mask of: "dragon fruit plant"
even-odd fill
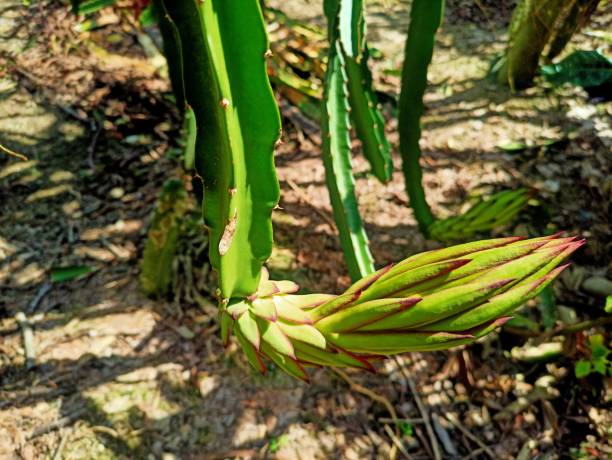
[[[398,263],[375,271],[369,250],[355,264],[354,274],[367,273],[340,295],[298,293],[299,286],[289,280],[270,280],[264,265],[273,248],[272,213],[279,200],[279,186],[274,164],[274,150],[281,133],[279,110],[266,73],[266,60],[271,56],[259,0],[153,0],[160,23],[178,107],[188,113],[193,127],[190,164],[203,191],[203,220],[209,234],[210,262],[219,275],[219,318],[224,344],[233,334],[253,367],[264,374],[266,358],[291,375],[308,381],[307,366],[353,367],[373,371],[372,361],[403,352],[441,350],[473,342],[503,324],[515,309],[538,294],[567,266],[562,262],[584,242],[556,235],[529,239],[510,237],[473,242],[413,255]],[[387,181],[391,168],[371,93],[359,95],[360,87],[349,79],[368,79],[360,1],[328,0],[325,5],[332,39],[323,112],[325,165],[335,167],[327,179],[335,188],[335,213],[349,238],[359,226],[358,214],[345,214],[344,205],[353,193],[352,175],[340,169],[351,166],[347,148],[349,104],[355,109],[352,117],[363,136],[369,136],[369,156],[376,174]],[[499,211],[503,206],[488,202],[466,220],[451,221],[438,231],[464,234],[502,216]],[[430,3],[415,0],[423,9]],[[342,246],[355,245],[355,238]],[[410,28],[420,29],[417,20]]]
[[[191,110],[196,127],[193,164],[203,189],[203,217],[210,236],[210,262],[219,275],[219,316],[224,344],[234,335],[252,366],[265,373],[265,359],[269,359],[289,374],[307,381],[307,366],[344,366],[372,370],[372,360],[410,351],[441,350],[473,342],[503,324],[517,307],[538,294],[564,269],[563,260],[584,242],[556,235],[525,240],[515,237],[474,242],[415,255],[362,277],[342,295],[298,294],[298,286],[290,280],[270,281],[264,266],[273,246],[271,213],[279,201],[279,187],[274,165],[274,150],[281,132],[279,111],[265,70],[270,53],[259,0],[156,0],[174,40],[166,45],[180,68],[179,77],[185,108]],[[331,23],[338,31],[328,70],[328,86],[323,118],[329,126],[346,123],[345,76],[352,72],[342,67],[344,61],[360,66],[359,49],[363,52],[363,44],[357,41],[352,55],[342,40],[342,21]],[[329,155],[347,139],[329,129],[324,155]],[[350,188],[350,176],[334,176],[340,191]],[[344,0],[340,3],[325,5],[330,18],[343,9]],[[377,118],[374,112],[361,111],[362,122]],[[388,171],[384,156],[379,156],[379,174]],[[349,229],[355,223],[350,217],[344,220]]]

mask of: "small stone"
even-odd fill
[[[529,424],[530,425],[534,424],[536,422],[536,418],[534,414],[531,412],[525,412],[523,416],[525,423]]]
[[[125,194],[125,190],[123,188],[119,187],[115,187],[111,189],[109,193],[110,197],[114,199],[118,199],[122,198]]]
[[[456,384],[455,385],[455,390],[458,396],[459,395],[467,395],[467,390],[463,384],[459,383],[458,383]]]
[[[427,401],[430,406],[435,406],[440,405],[441,399],[439,394],[437,393],[433,393],[427,396]]]
[[[594,276],[585,280],[582,285],[582,289],[587,292],[596,295],[604,297],[612,295],[612,281],[604,277],[600,276]]]
[[[559,181],[550,179],[551,180],[545,180],[541,185],[544,190],[551,193],[557,193],[560,189],[560,185]]]
[[[203,397],[211,393],[218,385],[218,378],[215,376],[210,376],[205,372],[199,372],[197,376],[197,385],[200,395]]]

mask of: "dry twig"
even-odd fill
[[[26,363],[26,369],[30,369],[35,366],[36,354],[34,343],[34,337],[33,330],[29,321],[24,313],[20,311],[14,316],[22,332],[23,344],[25,353]]]
[[[0,144],[0,151],[2,151],[9,155],[17,158],[24,161],[27,161],[28,159],[26,156],[20,153],[14,151]]]
[[[394,408],[387,398],[372,391],[353,381],[346,373],[339,369],[331,368],[333,371],[349,384],[350,389],[362,394],[379,403],[385,406],[385,407],[390,414],[393,420],[397,420],[397,414]],[[396,446],[394,442],[394,446],[389,454],[390,458],[395,458],[396,452],[395,453]],[[398,429],[396,426],[396,434],[399,435]]]
[[[391,439],[393,443],[397,448],[407,459],[411,460],[412,458],[407,451],[403,445],[403,444],[396,434],[393,431],[388,424],[384,424],[384,429]]]
[[[77,419],[83,414],[86,413],[87,409],[86,407],[81,407],[70,414],[65,416],[50,423],[34,430],[28,437],[29,441],[30,440],[70,424]]]
[[[403,362],[396,356],[394,358],[404,378],[408,384],[415,400],[417,406],[425,423],[426,430],[431,444],[435,460],[441,460],[442,457],[440,452],[440,448],[435,435],[428,412],[417,391],[416,385],[412,378],[405,372]]]
[[[31,314],[35,312],[45,295],[50,292],[52,288],[52,284],[49,282],[41,284],[38,290],[26,308],[25,311],[26,314]]]
[[[423,418],[397,418],[395,419],[382,417],[377,419],[381,423],[394,423],[398,424],[402,423],[413,424],[423,424],[425,423]]]
[[[449,435],[448,432],[442,424],[439,416],[437,413],[433,413],[431,418],[434,430],[441,442],[447,454],[454,456],[458,455],[458,452]]]
[[[596,319],[584,321],[578,323],[565,325],[546,331],[536,338],[536,343],[541,343],[546,341],[557,335],[566,335],[590,329],[594,327],[605,326],[612,323],[612,316],[604,316]]]
[[[446,413],[445,418],[456,428],[469,439],[478,445],[482,450],[482,451],[487,453],[491,458],[495,458],[494,452],[477,437],[468,430],[461,425],[460,421],[456,418],[454,414]]]
[[[71,429],[67,429],[64,433],[62,433],[60,441],[53,455],[52,460],[60,460],[62,457],[62,452],[69,437],[72,431]]]

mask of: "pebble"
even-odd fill
[[[123,188],[119,187],[115,187],[111,189],[109,193],[110,197],[114,199],[118,199],[122,198],[125,194],[125,190]]]

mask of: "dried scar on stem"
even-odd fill
[[[224,231],[218,246],[219,252],[221,256],[225,255],[228,251],[230,247],[234,233],[235,233],[237,222],[237,210],[236,210],[232,219],[228,223],[225,227]]]

